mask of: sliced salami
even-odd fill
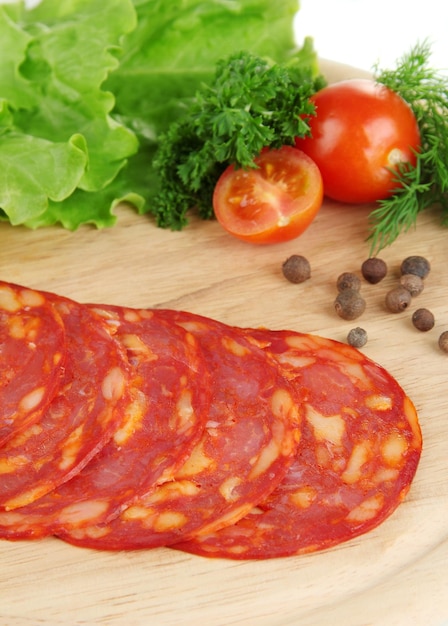
[[[180,326],[168,322],[160,312],[117,307],[95,306],[93,310],[106,321],[116,339],[125,348],[132,371],[129,387],[130,399],[125,411],[123,422],[106,445],[75,477],[28,506],[0,514],[0,537],[14,539],[29,537],[35,538],[54,533],[63,528],[71,530],[85,526],[109,521],[139,494],[146,493],[153,485],[170,480],[202,435],[210,401],[207,381],[208,371],[197,341],[193,335]]]
[[[37,421],[55,393],[60,383],[65,355],[65,332],[61,317],[50,301],[43,293],[17,285],[0,281],[0,446],[31,424]]]
[[[64,375],[58,390],[41,419],[7,442],[0,450],[0,508],[7,511],[26,505],[36,500],[76,474],[108,441],[122,420],[128,369],[127,361],[122,349],[109,333],[105,322],[88,307],[53,295],[52,300],[62,319],[66,333],[67,349]]]
[[[157,487],[143,497],[138,499],[117,518],[105,525],[98,525],[58,534],[62,539],[81,546],[112,550],[145,548],[171,544],[184,537],[194,536],[198,532],[211,531],[236,521],[249,512],[254,505],[277,486],[285,475],[300,437],[298,399],[292,387],[283,377],[277,364],[259,347],[247,340],[239,330],[212,320],[186,313],[165,311],[163,316],[173,324],[177,324],[198,338],[206,358],[210,375],[211,402],[206,426],[203,435],[173,480]]]
[[[176,544],[175,548],[199,555],[237,559],[262,559],[314,552],[349,540],[374,528],[394,511],[407,494],[418,465],[422,444],[421,433],[415,408],[398,383],[381,367],[353,348],[327,339],[282,331],[249,331],[249,335],[281,364],[287,377],[304,392],[305,412],[302,439],[294,461],[282,483],[247,515],[237,523],[217,531],[204,533],[189,541]]]

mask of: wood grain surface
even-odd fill
[[[86,226],[73,233],[55,227],[36,231],[0,224],[0,279],[55,292],[79,300],[147,307],[169,307],[188,310],[241,326],[260,326],[314,333],[343,341],[352,326],[364,326],[370,338],[363,351],[395,376],[418,408],[425,443],[420,464],[408,498],[386,522],[370,533],[331,550],[305,556],[254,562],[205,559],[165,549],[111,553],[76,548],[54,539],[14,542],[0,541],[0,626],[74,625],[129,626],[137,625],[290,626],[440,626],[448,624],[448,412],[447,407],[448,357],[437,346],[438,335],[448,328],[448,230],[441,227],[437,211],[421,214],[418,225],[381,253],[390,270],[385,280],[377,285],[363,283],[362,291],[368,305],[365,314],[354,323],[339,319],[333,309],[336,277],[345,270],[360,273],[361,262],[369,255],[367,220],[370,207],[349,207],[326,201],[314,223],[297,241],[259,247],[233,240],[216,223],[193,220],[187,229],[179,233],[157,229],[148,217],[137,216],[130,207],[118,207],[116,227],[100,231]],[[400,262],[408,255],[425,255],[433,265],[422,294],[413,300],[410,309],[399,315],[385,311],[384,293],[398,281]],[[281,266],[289,254],[305,254],[312,266],[311,279],[301,285],[290,284],[282,277]],[[411,313],[418,307],[431,308],[437,321],[434,329],[424,334],[412,328]],[[353,69],[322,62],[330,80],[357,74]]]

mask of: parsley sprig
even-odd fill
[[[403,165],[396,171],[394,181],[397,185],[391,197],[378,202],[378,206],[369,216],[371,229],[370,236],[372,255],[394,242],[401,232],[405,232],[416,224],[418,213],[430,207],[436,206],[440,208],[442,224],[448,227],[448,77],[438,72],[430,67],[430,44],[426,41],[415,46],[399,60],[395,69],[379,71],[376,67],[375,79],[400,95],[410,106],[416,117],[421,135],[421,146],[415,166]]]
[[[180,231],[188,222],[187,213],[195,206],[201,219],[213,218],[212,198],[214,187],[220,175],[229,164],[244,168],[255,167],[254,159],[264,147],[279,148],[283,145],[293,145],[295,137],[309,134],[308,117],[314,114],[314,106],[308,98],[325,83],[324,78],[315,76],[312,66],[303,63],[300,56],[294,57],[284,64],[276,64],[244,51],[235,54],[218,62],[213,83],[204,86],[196,95],[192,105],[180,120],[172,124],[160,140],[153,164],[159,179],[159,190],[152,203],[151,211],[155,214],[158,226]]]

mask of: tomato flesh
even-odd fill
[[[245,169],[229,166],[222,174],[215,187],[213,199],[213,207],[217,219],[226,230],[237,238],[254,243],[275,243],[290,240],[300,235],[313,221],[322,203],[323,195],[322,177],[316,164],[301,151],[291,146],[284,146],[277,150],[264,150],[255,160],[256,168]]]
[[[312,99],[316,107],[316,116],[310,119],[311,137],[296,139],[296,145],[315,161],[322,174],[325,195],[334,200],[350,203],[368,203],[389,197],[397,186],[390,168],[396,168],[398,162],[416,164],[416,154],[420,147],[420,134],[416,119],[409,105],[397,94],[386,87],[368,79],[352,79],[329,85],[315,94]]]

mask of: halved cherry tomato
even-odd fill
[[[223,173],[216,184],[213,199],[213,207],[217,219],[228,232],[241,240],[261,244],[288,241],[300,235],[313,221],[322,203],[323,195],[322,177],[316,164],[301,151],[291,146],[284,146],[279,149],[265,149],[255,160],[257,168],[237,169],[230,165]]]
[[[393,173],[389,170],[400,162],[414,165],[420,145],[420,135],[417,122],[409,105],[395,92],[369,79],[351,79],[328,85],[311,97],[316,107],[316,116],[310,118],[311,137],[296,139],[296,146],[310,156],[317,163],[323,178],[325,195],[335,200],[350,203],[368,203],[389,197],[396,186]]]

